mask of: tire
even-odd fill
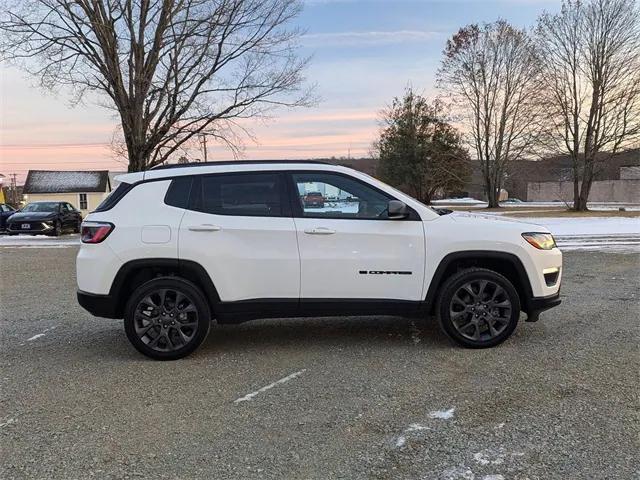
[[[211,324],[211,316],[208,304],[200,289],[192,283],[179,277],[158,277],[143,284],[136,289],[128,300],[125,308],[124,323],[126,335],[134,347],[143,354],[156,360],[174,360],[182,358],[190,354],[199,347],[208,335]]]
[[[59,221],[55,221],[54,226],[54,230],[51,232],[51,236],[57,237],[61,235],[62,231],[62,229],[61,225]]]
[[[458,272],[444,282],[436,309],[440,326],[444,333],[459,345],[469,348],[488,348],[498,345],[511,336],[517,326],[520,314],[520,301],[518,293],[512,283],[501,274],[484,268],[470,268]]]
[[[81,220],[77,222],[73,229],[73,233],[80,233],[81,229],[81,225],[82,221]]]

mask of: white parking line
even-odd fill
[[[35,335],[28,339],[26,340],[28,341],[32,341],[42,337],[45,336],[45,332],[47,332],[55,329],[57,327],[56,326],[50,327],[42,331],[44,332]]]
[[[239,403],[252,400],[256,396],[275,387],[275,386],[283,384],[298,377],[304,373],[307,369],[302,369],[278,380],[255,391],[246,395],[235,400],[234,403]]]

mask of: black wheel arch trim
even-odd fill
[[[436,302],[436,297],[442,285],[445,280],[444,275],[450,265],[455,262],[467,260],[495,260],[506,261],[514,268],[524,294],[524,298],[520,298],[522,311],[529,312],[533,302],[533,294],[530,280],[525,268],[520,259],[517,255],[505,252],[486,250],[466,250],[450,253],[442,258],[435,271],[430,283],[425,300],[426,307],[430,313]]]
[[[115,276],[110,289],[109,294],[102,297],[107,297],[113,306],[107,309],[109,316],[98,314],[96,315],[108,318],[123,318],[125,300],[121,297],[126,290],[126,279],[137,272],[149,269],[173,270],[178,275],[188,279],[195,279],[198,286],[202,289],[213,313],[220,298],[213,282],[203,266],[194,261],[168,258],[146,258],[142,259],[131,260],[122,265]],[[79,295],[86,292],[78,292]]]

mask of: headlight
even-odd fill
[[[527,242],[533,246],[538,249],[545,250],[550,250],[556,247],[556,243],[554,237],[549,233],[538,233],[532,232],[530,233],[523,233],[522,236]]]

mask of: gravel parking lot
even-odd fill
[[[639,325],[640,255],[578,251],[566,253],[562,306],[544,314],[538,324],[522,324],[507,343],[492,350],[474,351],[453,347],[432,322],[416,322],[392,317],[256,321],[237,326],[214,327],[206,343],[190,358],[165,364],[145,359],[128,344],[120,321],[94,319],[75,302],[74,245],[57,248],[0,248],[1,296],[0,478],[78,479],[82,478],[323,479],[639,479]]]

